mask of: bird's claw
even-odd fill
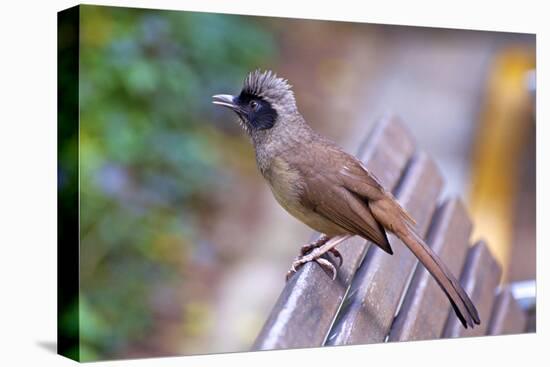
[[[330,273],[331,279],[335,280],[337,272],[336,267],[328,260],[324,258],[318,257],[310,261],[314,261],[318,263],[325,272]],[[292,264],[291,269],[287,272],[286,277],[287,282],[297,270],[306,263],[309,262],[304,260],[303,257],[298,257]],[[338,257],[339,254],[334,256]],[[342,262],[340,261],[340,267]],[[341,254],[339,257],[341,258]]]
[[[343,258],[341,254],[336,248],[333,248],[329,250],[329,251],[334,257],[338,259],[338,266],[336,267],[340,268],[342,266],[343,262]]]
[[[286,280],[287,282],[289,281],[291,277],[296,271],[295,269],[291,268],[288,272],[287,270],[286,276]]]
[[[323,239],[322,237],[315,242],[307,244],[306,244],[301,247],[300,254],[302,257],[307,255],[314,250],[314,249],[319,247],[319,242],[324,240]],[[339,262],[337,267],[339,268],[342,266],[343,262],[343,258],[341,254],[336,248],[333,248],[328,251],[336,258],[337,258]]]
[[[331,279],[333,280],[337,279],[336,278],[337,271],[335,267],[329,260],[322,258],[318,258],[314,260],[327,272],[330,272],[331,274]]]
[[[322,235],[314,241],[306,244],[301,247],[300,253],[303,257],[309,253],[316,248],[320,247],[321,246],[326,243],[329,239],[326,235]]]
[[[339,260],[338,267],[339,269],[343,263],[343,258],[340,252],[333,247],[323,250],[322,249],[330,239],[327,235],[322,235],[316,240],[301,247],[300,254],[292,264],[291,268],[286,275],[287,282],[295,272],[296,273],[298,269],[306,263],[312,261],[317,262],[322,269],[331,274],[331,278],[335,280],[337,271],[336,268],[332,262],[326,258],[321,257],[324,253],[329,252],[336,258]]]
[[[291,270],[287,271],[286,277],[286,281],[290,281],[289,280],[293,274],[297,272],[298,268],[302,266],[303,263],[299,261],[302,258],[298,257],[292,264],[290,269]]]

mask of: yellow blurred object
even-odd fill
[[[534,53],[530,49],[516,48],[508,48],[497,55],[490,73],[480,115],[480,123],[474,145],[469,205],[474,225],[474,240],[481,237],[486,239],[494,255],[503,267],[503,282],[506,278],[512,243],[512,229],[514,217],[514,201],[521,179],[518,175],[522,148],[527,142],[528,131],[532,128],[529,116],[529,107],[530,101],[526,81],[527,72],[535,67]]]

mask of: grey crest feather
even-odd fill
[[[288,83],[288,80],[278,77],[275,73],[269,70],[262,72],[258,69],[248,74],[244,81],[243,92],[263,98],[271,102],[288,104],[289,103],[295,105],[295,101],[294,94],[292,90],[292,86]]]

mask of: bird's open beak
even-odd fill
[[[212,97],[213,99],[212,103],[230,108],[234,110],[237,109],[237,105],[232,101],[234,101],[234,97],[232,95],[220,94],[219,95],[215,95]]]

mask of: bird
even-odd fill
[[[449,300],[459,320],[465,328],[480,324],[479,314],[471,299],[449,269],[414,230],[415,221],[373,174],[356,157],[347,153],[334,142],[313,130],[298,110],[295,95],[288,80],[280,77],[271,70],[262,71],[258,69],[247,74],[239,95],[217,94],[212,97],[212,103],[228,108],[236,113],[238,121],[250,139],[254,148],[257,167],[270,188],[275,199],[286,211],[303,223],[322,234],[319,238],[303,246],[287,274],[287,280],[304,264],[313,261],[332,273],[332,280],[336,275],[336,267],[323,255],[329,252],[339,258],[341,266],[343,258],[335,246],[353,236],[359,236],[373,243],[389,254],[394,254],[387,237],[388,232],[395,234],[412,252],[435,279]]]

